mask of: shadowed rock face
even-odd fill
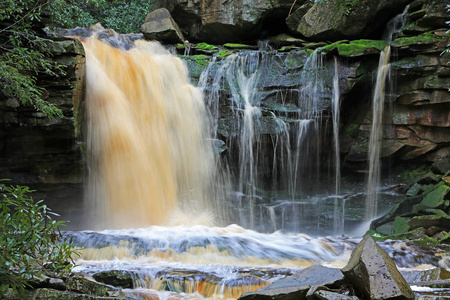
[[[353,252],[347,265],[342,270],[347,281],[352,283],[355,289],[359,291],[364,297],[364,299],[414,299],[415,295],[407,283],[398,270],[394,262],[384,250],[375,242],[371,236],[367,235],[357,246]]]
[[[300,11],[303,15],[300,18],[297,13],[291,17],[298,20],[288,20],[289,27],[292,31],[302,35],[312,40],[330,40],[335,41],[343,39],[354,39],[367,37],[372,35],[380,24],[374,20],[384,19],[386,23],[392,17],[396,14],[401,12],[408,3],[413,2],[410,0],[386,1],[360,0],[358,1],[350,1],[329,0],[324,3],[315,4],[304,14],[301,7]]]
[[[151,9],[167,8],[184,33],[185,37],[191,40],[199,40],[214,43],[221,43],[237,41],[248,39],[257,38],[263,28],[269,28],[269,30],[280,30],[286,26],[284,21],[288,14],[293,2],[289,0],[274,0],[270,1],[264,0],[188,0],[181,1],[171,0],[160,0],[156,1],[152,1]],[[304,3],[306,0],[301,0],[298,4]]]

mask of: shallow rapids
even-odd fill
[[[81,249],[81,255],[77,260],[78,265],[72,272],[89,276],[111,270],[126,272],[133,277],[133,289],[125,289],[123,293],[133,295],[136,299],[205,298],[238,298],[243,292],[255,290],[294,273],[301,269],[315,264],[319,264],[340,268],[346,265],[352,250],[360,239],[321,237],[313,237],[303,234],[289,234],[278,232],[267,234],[245,229],[236,225],[225,227],[212,227],[198,225],[189,227],[183,226],[168,227],[154,226],[139,229],[72,232],[65,232],[65,240]],[[414,245],[392,241],[380,244],[401,268],[419,268],[432,265],[448,267],[444,249],[431,249],[427,252]]]

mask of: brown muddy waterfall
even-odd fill
[[[207,130],[205,120],[205,110],[201,93],[189,83],[186,66],[180,59],[171,55],[158,43],[136,41],[135,46],[127,51],[114,48],[93,36],[83,42],[86,51],[87,65],[87,84],[88,138],[87,142],[90,156],[90,177],[87,192],[88,211],[93,214],[91,228],[133,228],[167,223],[174,212],[181,208],[180,203],[188,203],[198,216],[199,209],[205,209],[205,199],[210,198],[208,194],[213,165],[212,160],[212,150],[204,134]]]

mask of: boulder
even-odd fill
[[[110,271],[105,271],[94,274],[93,276],[96,281],[110,285],[125,288],[132,288],[133,286],[133,274],[127,271],[121,270],[108,270]]]
[[[68,290],[75,291],[82,293],[87,294],[98,296],[108,296],[109,292],[113,292],[118,290],[117,288],[85,278],[84,276],[73,276],[66,280],[66,286]]]
[[[156,40],[167,43],[184,43],[185,40],[183,35],[177,24],[172,17],[167,9],[161,8],[151,12],[146,16],[144,24],[141,27],[141,31],[146,39],[152,40]]]
[[[178,0],[157,0],[151,2],[150,9],[167,8],[171,13],[173,17],[189,40],[199,40],[211,43],[221,43],[239,41],[257,38],[263,30],[273,31],[280,33],[285,26],[284,21],[288,14],[293,2],[289,0],[274,0],[270,1],[260,0],[212,0],[208,1],[190,0],[176,1]],[[297,1],[298,6],[306,1],[305,0]]]
[[[293,275],[283,279],[281,279],[267,286],[252,292],[245,292],[239,299],[251,300],[251,299],[284,300],[295,299],[297,300],[306,299],[306,295],[309,289],[313,286],[321,285],[319,286],[337,287],[341,285],[344,279],[342,272],[338,269],[325,267],[320,265],[314,265],[303,270]]]
[[[370,235],[366,235],[353,251],[348,264],[342,270],[347,281],[352,283],[355,289],[366,299],[415,299],[414,293],[409,286],[398,270],[394,262],[389,256],[373,239]]]
[[[397,14],[401,13],[405,7],[412,0],[382,1],[365,0],[351,1],[329,0],[328,1],[315,3],[300,19],[298,22],[293,22],[290,18],[298,18],[298,14],[294,13],[293,16],[288,18],[287,23],[291,31],[316,41],[321,40],[328,40],[335,41],[345,39],[355,39],[369,37],[378,29],[379,24],[385,24]]]

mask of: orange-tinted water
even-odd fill
[[[86,104],[88,113],[88,150],[90,162],[90,174],[88,194],[89,211],[93,214],[91,228],[133,228],[157,224],[165,224],[180,203],[188,202],[194,210],[203,207],[208,194],[212,164],[212,152],[204,134],[206,127],[203,121],[205,110],[200,92],[189,83],[185,64],[178,58],[171,55],[157,43],[137,41],[135,47],[127,51],[115,48],[97,39],[95,35],[83,41],[86,52],[87,64]]]

